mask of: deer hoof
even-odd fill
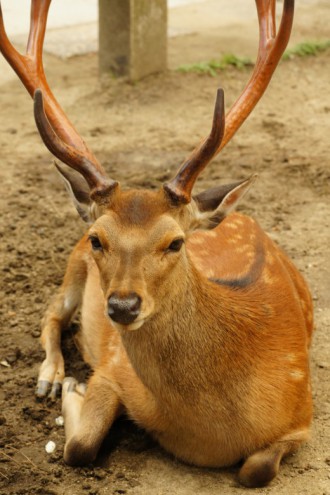
[[[51,383],[49,381],[45,380],[39,380],[37,384],[37,388],[36,389],[35,394],[37,398],[42,399],[46,397],[51,387]]]

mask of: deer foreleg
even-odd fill
[[[61,333],[69,324],[81,302],[86,276],[86,268],[85,264],[79,257],[79,251],[75,250],[71,256],[63,283],[50,305],[43,319],[42,323],[41,344],[46,353],[46,357],[42,364],[39,372],[38,381],[36,392],[37,397],[41,398],[45,397],[48,393],[50,398],[55,399],[60,393],[65,374],[64,365],[64,361],[61,349]]]
[[[121,404],[119,398],[111,386],[111,382],[96,372],[89,382],[88,387],[86,392],[83,384],[79,384],[72,378],[65,379],[63,388],[62,413],[64,417],[66,442],[64,452],[64,459],[67,464],[76,466],[88,464],[94,461],[96,457],[102,442],[109,430],[113,422],[121,412]]]

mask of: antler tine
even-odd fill
[[[36,124],[44,143],[49,150],[53,154],[62,161],[83,175],[91,189],[91,196],[95,199],[107,196],[112,189],[119,184],[111,179],[108,179],[95,168],[95,164],[88,159],[85,154],[81,153],[78,149],[65,143],[57,136],[48,119],[44,110],[43,95],[41,90],[37,88],[34,98],[34,112]]]
[[[38,129],[45,144],[52,153],[65,163],[76,170],[84,176],[89,185],[103,196],[100,191],[105,192],[118,183],[107,179],[104,169],[85,143],[65,114],[52,93],[45,76],[42,57],[43,45],[49,8],[51,0],[31,0],[31,10],[30,29],[25,56],[18,52],[10,42],[6,34],[0,2],[0,50],[19,77],[29,93],[34,98],[35,94],[41,96],[36,96],[35,111]]]
[[[4,25],[2,11],[0,1],[0,50],[4,56],[20,78],[32,97],[35,89],[33,85],[37,76],[41,76],[42,68],[42,49],[45,32],[48,11],[51,0],[34,0],[31,5],[31,14],[29,38],[26,52],[26,56],[21,55],[13,46],[7,37]],[[28,69],[31,69],[33,65],[39,69],[36,74],[29,74]],[[39,23],[35,22],[37,18],[41,21]]]
[[[216,155],[228,143],[249,115],[264,93],[279,62],[290,38],[294,12],[294,0],[284,0],[282,17],[280,26],[276,35],[275,8],[276,3],[275,0],[256,0],[259,23],[259,47],[257,61],[251,76],[240,96],[229,110],[226,116],[226,128],[224,137],[220,146],[215,153]]]
[[[183,164],[175,178],[168,183],[164,184],[164,189],[173,203],[177,204],[181,203],[185,204],[190,202],[192,189],[197,178],[200,173],[206,166],[214,156],[214,150],[218,148],[224,135],[225,125],[224,100],[224,92],[220,87],[217,92],[217,96],[214,110],[213,123],[210,134],[190,156]]]
[[[46,30],[47,18],[51,0],[33,0],[31,4],[30,23],[30,28],[26,51],[26,54],[37,60],[42,67],[42,58],[43,44]]]
[[[282,17],[280,26],[276,35],[275,8],[276,0],[256,0],[259,24],[259,47],[257,60],[252,74],[241,94],[226,115],[226,123],[223,138],[218,141],[213,140],[213,149],[209,149],[205,155],[205,146],[209,141],[209,137],[203,140],[200,144],[185,161],[175,176],[169,183],[165,184],[164,188],[173,204],[188,203],[191,199],[191,192],[195,181],[200,173],[216,154],[220,152],[231,139],[259,101],[266,89],[285,49],[289,40],[292,26],[294,10],[294,0],[284,0]]]
[[[46,111],[49,118],[55,114],[53,126],[55,130],[61,138],[70,140],[70,134],[66,135],[64,126],[59,126],[57,120],[63,119],[68,120],[59,106],[49,87],[44,74],[42,58],[42,50],[47,20],[48,12],[51,0],[32,0],[31,5],[30,28],[26,52],[24,56],[16,50],[10,42],[6,34],[4,25],[2,12],[0,3],[0,50],[19,77],[33,99],[36,88],[41,88],[46,96]]]

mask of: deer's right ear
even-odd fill
[[[63,165],[56,162],[54,162],[55,166],[61,177],[69,194],[72,199],[75,206],[81,218],[87,223],[93,223],[94,219],[91,214],[93,202],[90,197],[90,189],[86,181],[82,175],[66,166]]]
[[[219,186],[205,191],[197,195],[193,196],[193,216],[191,228],[194,229],[211,229],[217,226],[230,212],[234,210],[240,201],[250,188],[258,176],[255,174],[248,179],[238,182]]]

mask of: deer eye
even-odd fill
[[[184,242],[184,239],[180,238],[173,240],[169,246],[168,247],[166,251],[169,252],[176,252],[180,251],[181,248]]]
[[[98,237],[94,235],[90,235],[89,238],[92,248],[95,251],[102,251],[103,249],[102,245]]]

